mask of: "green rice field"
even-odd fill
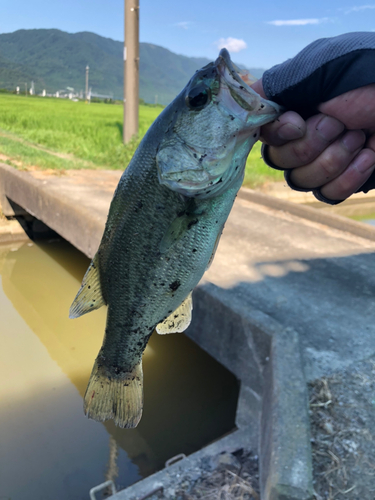
[[[126,145],[122,143],[123,106],[114,104],[74,102],[62,99],[34,97],[0,93],[0,160],[20,169],[48,169],[59,170],[88,168],[95,169],[125,169],[141,139],[158,114],[162,111],[162,107],[141,105],[139,109],[139,138]],[[249,187],[256,187],[265,183],[283,179],[282,173],[271,169],[264,164],[260,154],[260,142],[254,146],[247,162],[244,184]]]

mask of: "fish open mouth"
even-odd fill
[[[174,128],[174,139],[166,141],[165,145],[160,147],[156,157],[159,181],[170,189],[188,197],[205,198],[217,196],[235,185],[240,185],[244,172],[247,157],[254,143],[258,140],[261,126],[275,119],[281,113],[281,108],[275,103],[265,100],[251,88],[247,81],[247,74],[238,69],[232,62],[227,50],[223,48],[215,62],[208,65],[197,72],[184,91],[184,108],[179,125]],[[186,127],[181,126],[186,118]]]
[[[245,85],[249,90],[251,84],[255,82],[255,79],[251,76],[249,72],[242,70],[233,63],[230,57],[229,53],[227,49],[223,48],[220,52],[218,57],[214,65],[219,66],[223,61],[227,68],[230,73],[237,82],[241,85]]]
[[[253,82],[249,77],[249,73],[240,69],[232,62],[228,51],[224,48],[220,52],[215,64],[217,70],[221,76],[223,82],[227,87],[233,100],[238,104],[239,108],[235,107],[237,110],[237,115],[244,119],[244,111],[252,114],[251,115],[252,124],[259,127],[270,121],[270,116],[276,118],[282,111],[279,105],[271,101],[261,98],[249,85]]]

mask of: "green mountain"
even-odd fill
[[[23,90],[26,81],[29,86],[33,80],[37,94],[45,88],[48,94],[71,86],[78,92],[85,89],[85,67],[90,65],[89,84],[93,93],[110,94],[122,100],[123,92],[123,43],[88,32],[83,32],[72,34],[55,29],[36,29],[34,30],[21,30],[6,34],[0,34],[0,88],[14,89],[18,85]],[[209,62],[207,58],[194,58],[178,55],[162,47],[146,43],[140,43],[140,97],[147,102],[155,102],[156,95],[158,103],[167,104],[180,92],[195,71]],[[254,76],[260,77],[264,70],[260,69],[249,69]]]

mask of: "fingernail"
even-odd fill
[[[373,152],[363,151],[355,158],[353,162],[353,166],[362,174],[364,174],[370,170],[373,169],[374,165],[374,156]]]
[[[294,125],[290,123],[285,123],[287,124],[282,125],[278,132],[277,132],[280,139],[289,141],[301,138],[303,136],[303,132],[301,129]]]
[[[363,145],[365,141],[365,134],[361,131],[351,131],[347,133],[346,133],[342,139],[342,141],[344,145],[349,152],[353,152],[355,151]]]
[[[325,117],[321,119],[317,125],[316,129],[325,140],[331,141],[337,137],[344,129],[344,125],[339,121],[329,116],[325,116]]]

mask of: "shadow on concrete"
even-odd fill
[[[354,255],[335,257],[248,263],[250,279],[241,281],[225,292],[245,308],[261,311],[285,326],[294,328],[299,334],[307,379],[311,380],[336,369],[342,369],[357,360],[366,358],[375,351],[375,324],[373,320],[375,313],[375,253],[363,253]]]

